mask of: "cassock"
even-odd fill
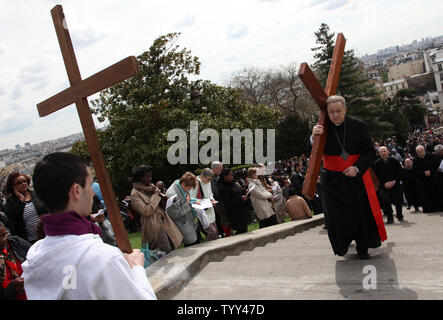
[[[345,121],[338,127],[328,120],[328,132],[324,151],[323,164],[320,175],[320,181],[318,188],[325,217],[325,222],[330,242],[335,254],[342,256],[347,253],[349,244],[355,239],[358,253],[364,253],[369,248],[376,248],[387,238],[380,207],[368,169],[375,158],[375,151],[366,126],[362,121],[346,116]],[[353,178],[345,176],[342,171],[352,165],[356,166],[360,172]],[[343,147],[348,155],[346,161],[340,156],[343,152]]]
[[[402,168],[402,181],[403,191],[407,201],[408,207],[414,206],[415,210],[418,211],[420,195],[417,183],[417,175],[416,171],[414,167],[410,169],[406,168]]]
[[[376,160],[373,166],[376,175],[379,180],[380,186],[379,194],[380,196],[380,200],[384,214],[388,216],[388,221],[393,219],[392,209],[391,204],[394,204],[396,207],[397,219],[403,219],[402,210],[402,191],[400,183],[401,181],[402,168],[399,160],[391,156],[390,156],[385,160],[382,158]],[[395,185],[390,189],[386,189],[384,185],[389,181],[396,181]]]
[[[439,188],[436,175],[439,164],[437,158],[433,154],[426,153],[425,157],[423,158],[416,157],[413,161],[414,168],[416,169],[418,181],[418,186],[420,190],[422,207],[423,207],[423,212],[438,212],[441,208],[441,199],[439,193]],[[429,170],[432,175],[428,176],[425,175],[425,171]]]

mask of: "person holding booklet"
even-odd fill
[[[275,212],[272,208],[271,203],[273,198],[273,194],[267,190],[259,180],[259,168],[255,167],[248,168],[247,174],[250,181],[249,186],[250,196],[253,208],[257,217],[259,221],[259,227],[262,228],[278,224]]]
[[[158,249],[164,252],[169,253],[180,245],[183,239],[181,233],[172,220],[165,212],[165,208],[161,206],[163,197],[158,187],[152,184],[152,170],[151,166],[142,165],[135,169],[132,176],[133,188],[130,196],[133,209],[138,212],[141,218],[142,232],[142,243],[148,243],[150,250]]]
[[[191,197],[189,193],[191,189],[197,187],[197,178],[192,172],[187,172],[179,179],[174,181],[174,183],[170,186],[166,192],[167,197],[175,197],[172,203],[167,203],[166,212],[176,225],[182,234],[185,247],[193,245],[198,243],[196,231],[198,224],[198,218],[197,211],[192,208]]]
[[[217,229],[215,212],[213,206],[216,202],[214,198],[212,193],[211,182],[214,176],[213,171],[209,168],[204,168],[199,176],[197,176],[197,186],[190,190],[190,196],[195,199],[202,200],[192,206],[197,210],[197,212],[201,218],[199,217],[201,223],[206,234],[206,239],[209,241],[214,240],[219,238],[219,234]]]

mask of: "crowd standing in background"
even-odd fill
[[[190,172],[185,173],[170,185],[165,184],[162,177],[153,176],[156,170],[148,165],[138,166],[131,175],[133,186],[131,193],[119,201],[126,226],[133,232],[141,231],[141,241],[152,250],[168,253],[183,246],[191,246],[204,241],[214,241],[218,239],[248,232],[248,226],[255,223],[264,228],[292,220],[309,219],[314,215],[324,212],[317,193],[312,201],[302,196],[302,189],[309,161],[306,154],[275,162],[273,172],[266,172],[264,164],[257,164],[233,170],[216,161],[196,175]],[[394,223],[392,206],[395,207],[397,221],[404,222],[404,207],[414,213],[443,211],[443,135],[431,130],[416,130],[410,134],[406,145],[402,147],[398,145],[395,137],[373,142],[377,153],[377,160],[373,162],[372,167],[379,181],[378,198],[387,224]],[[49,212],[46,205],[33,190],[30,177],[18,171],[9,175],[0,203],[0,236],[1,252],[0,267],[1,299],[26,299],[23,282],[21,265],[25,260],[29,246],[46,237],[41,219]],[[90,214],[83,213],[84,218],[102,229],[101,238],[106,243],[116,246],[98,182],[93,182],[92,187],[94,196]],[[212,205],[203,209],[197,206],[206,201]]]

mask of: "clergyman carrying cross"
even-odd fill
[[[316,186],[320,197],[325,217],[325,223],[334,254],[341,256],[345,255],[351,242],[355,239],[357,252],[361,259],[369,259],[368,248],[376,248],[380,246],[382,241],[386,240],[386,232],[374,186],[368,169],[375,159],[375,150],[366,126],[362,121],[346,115],[347,107],[345,99],[341,96],[333,95],[326,100],[328,119],[327,124],[329,128],[323,155],[323,170],[320,176],[320,183]],[[313,127],[312,136],[324,135],[324,127],[318,124]]]
[[[357,252],[362,259],[369,259],[368,248],[375,248],[381,245],[387,238],[383,220],[371,173],[370,166],[375,158],[375,152],[367,129],[364,123],[359,120],[346,116],[347,108],[346,102],[343,97],[335,95],[337,89],[346,40],[342,33],[338,33],[325,89],[323,89],[306,63],[302,63],[299,72],[299,76],[320,108],[320,113],[317,125],[313,129],[310,143],[313,145],[305,181],[302,192],[308,198],[312,199],[316,188],[321,199],[328,236],[335,254],[342,256],[346,254],[350,243],[355,240],[357,244]],[[323,170],[318,185],[317,180],[323,160]]]

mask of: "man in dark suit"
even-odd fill
[[[402,191],[400,183],[401,181],[402,168],[399,160],[391,156],[387,147],[383,146],[379,148],[379,154],[381,158],[374,163],[374,170],[376,175],[380,182],[379,195],[382,209],[386,216],[388,217],[387,224],[391,224],[394,222],[393,217],[393,212],[391,204],[394,204],[396,209],[396,216],[399,221],[403,221],[402,208]]]

